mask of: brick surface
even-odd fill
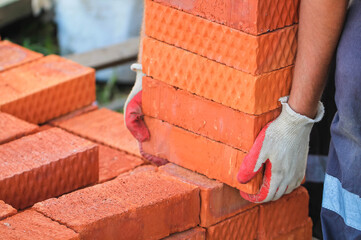
[[[90,105],[84,107],[76,110],[65,115],[59,117],[48,122],[48,124],[55,126],[60,124],[60,123],[70,119],[81,115],[98,109],[98,107],[95,102]]]
[[[290,194],[284,196],[277,201],[264,204],[260,206],[259,229],[259,239],[271,239],[277,236],[281,235],[286,234],[299,227],[303,225],[308,219],[308,210],[309,198],[307,190],[303,187],[300,187]]]
[[[297,45],[297,24],[280,30],[258,36],[254,36],[207,20],[157,3],[151,0],[146,0],[145,17],[145,35],[192,52],[234,68],[254,75],[258,75],[288,66],[292,65],[295,60]]]
[[[309,218],[303,226],[291,231],[291,232],[285,234],[277,237],[273,238],[273,240],[312,240],[312,220]]]
[[[143,143],[143,150],[148,153],[157,156],[167,159],[171,162],[186,168],[197,172],[203,174],[212,179],[216,179],[224,183],[248,193],[254,193],[258,192],[262,179],[262,173],[259,174],[247,184],[241,184],[237,181],[236,176],[246,153],[221,143],[209,139],[153,118],[145,117],[145,122],[149,128],[151,137],[150,141]]]
[[[99,145],[99,182],[104,182],[112,179],[123,173],[131,170],[138,166],[142,165],[144,162],[138,157],[107,147],[108,146]]]
[[[257,238],[258,212],[258,207],[257,207],[241,213],[235,216],[215,225],[208,228],[206,234],[207,240],[216,240],[223,239],[221,240],[236,239],[249,239],[249,240]]]
[[[0,220],[2,220],[13,215],[17,213],[17,210],[15,209],[11,206],[7,204],[1,200],[0,201]]]
[[[5,113],[1,112],[0,113],[0,144],[3,144],[12,140],[20,138],[24,136],[35,132],[38,128],[38,126],[33,124],[28,123],[15,117]]]
[[[196,226],[199,222],[199,190],[193,186],[176,180],[153,171],[138,172],[140,173],[122,175],[114,180],[70,193],[57,199],[51,199],[34,205],[34,208],[49,217],[64,224],[79,233],[83,239],[158,239],[163,238],[174,232],[180,232]]]
[[[88,105],[95,101],[95,74],[93,69],[85,67],[55,55],[51,55],[13,69],[0,73],[0,111],[6,112],[26,121],[33,123],[42,123]]]
[[[23,209],[39,201],[65,193],[90,184],[96,183],[98,179],[98,148],[95,144],[68,133],[60,129],[53,128],[1,145],[0,146],[0,186],[0,199],[11,205],[17,209]]]
[[[201,203],[200,220],[200,226],[204,227],[208,227],[217,223],[223,220],[255,206],[241,197],[238,190],[218,181],[209,179],[203,175],[198,174],[194,172],[173,164],[167,164],[159,168],[159,171],[172,176],[185,182],[198,186],[200,190]]]
[[[142,106],[144,114],[170,123],[214,140],[219,141],[236,148],[246,151],[250,150],[260,130],[270,121],[278,116],[280,109],[276,109],[261,115],[254,115],[246,114],[201,97],[195,95],[183,90],[175,88],[160,81],[147,77],[143,77]]]
[[[50,219],[35,211],[31,210],[27,210],[27,211],[17,214],[0,222],[0,233],[1,239],[14,240],[32,240],[36,239],[41,240],[76,240],[80,239],[78,234],[72,230]]]
[[[140,156],[138,144],[136,139],[134,138],[126,127],[124,121],[124,115],[104,108],[98,110],[87,113],[68,120],[60,123],[56,123],[55,125],[73,133],[101,144],[123,151],[133,154],[137,156]]]
[[[207,19],[216,22],[235,28],[254,35],[277,29],[298,22],[298,16],[299,0],[253,0],[251,1],[243,0],[176,0],[153,0],[155,1],[181,10]]]
[[[205,240],[205,229],[198,227],[179,233],[177,233],[173,234],[168,237],[167,237],[162,240]]]
[[[43,55],[32,51],[15,44],[12,43],[8,41],[0,41],[0,72],[7,70],[14,67],[19,66],[25,63],[41,58]]]
[[[143,51],[142,58],[143,70],[145,74],[168,84],[190,92],[222,104],[245,113],[258,115],[280,107],[279,98],[289,94],[290,86],[292,78],[292,71],[293,67],[288,67],[275,71],[257,76],[251,75],[200,56],[147,37],[143,39]]]

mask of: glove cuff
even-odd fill
[[[288,116],[287,118],[293,122],[300,124],[313,124],[318,122],[321,121],[324,115],[324,108],[323,103],[319,101],[318,103],[318,107],[316,117],[313,119],[310,118],[304,115],[298,113],[293,110],[288,104],[289,96],[286,96],[279,99],[282,105],[282,113],[286,113]]]

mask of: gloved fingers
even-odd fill
[[[290,184],[289,188],[286,190],[286,194],[288,194],[292,192],[292,191],[300,186],[304,179],[304,177],[299,177],[295,182]]]
[[[268,159],[265,164],[265,171],[263,179],[263,183],[258,193],[256,194],[248,194],[241,191],[240,190],[240,195],[246,200],[251,202],[258,203],[266,202],[268,197],[270,193],[270,189],[272,182],[271,184],[272,179],[271,181],[272,172],[271,174],[272,166],[272,165]],[[271,193],[273,197],[273,195],[275,193]]]
[[[267,159],[267,156],[261,152],[265,137],[266,131],[270,123],[265,127],[264,127],[257,137],[254,144],[249,152],[245,157],[240,167],[240,169],[237,176],[237,180],[241,183],[244,184],[248,182],[260,171],[263,164]]]
[[[287,183],[282,182],[280,186],[278,188],[272,200],[275,201],[279,199],[285,194],[287,189],[288,189],[288,187]]]
[[[129,130],[132,134],[139,142],[143,142],[150,139],[150,135],[149,131],[144,121],[144,118],[141,107],[142,105],[142,91],[138,92],[128,104],[127,106],[125,119],[126,125]]]
[[[142,144],[143,143],[139,142],[139,149],[141,154],[145,159],[158,166],[158,167],[166,164],[169,162],[167,159],[161,158],[144,152],[143,149]]]

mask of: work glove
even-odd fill
[[[282,110],[279,117],[265,126],[258,135],[253,146],[242,162],[237,178],[239,182],[243,184],[249,182],[265,165],[263,183],[258,193],[253,195],[241,192],[241,196],[248,201],[259,203],[277,200],[283,195],[290,193],[301,184],[305,175],[309,145],[309,136],[314,123],[318,122],[322,119],[324,112],[323,104],[319,101],[317,113],[315,120],[294,112],[288,104],[288,97],[283,97],[279,99],[282,105]]]
[[[138,63],[131,65],[131,69],[136,72],[136,78],[135,83],[125,103],[124,110],[125,122],[126,126],[131,133],[137,140],[139,144],[139,149],[142,156],[149,161],[159,166],[168,163],[167,159],[163,159],[149,154],[144,152],[142,146],[142,142],[150,140],[150,134],[148,129],[144,121],[144,116],[142,110],[142,79],[144,75],[142,71],[142,65]]]

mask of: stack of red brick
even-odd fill
[[[311,239],[311,222],[308,216],[308,193],[302,188],[276,202],[260,205],[251,204],[240,198],[238,190],[218,181],[169,163],[159,168],[150,165],[140,157],[137,143],[124,126],[123,115],[106,109],[98,109],[93,103],[95,99],[95,78],[93,70],[57,56],[43,56],[2,40],[0,49],[0,239],[193,239]],[[190,137],[199,138],[203,148],[219,142],[179,129],[179,133],[170,136],[166,143],[172,144],[173,140],[185,145]],[[184,92],[184,101],[197,101],[200,106],[215,106],[221,111],[229,111],[219,105],[182,90],[177,90],[177,99]],[[184,159],[191,157],[195,163],[206,156],[202,149],[192,153],[186,146],[181,149]],[[217,149],[230,156],[243,154],[240,150],[224,143]],[[174,88],[148,77],[146,81],[156,88],[175,90]],[[147,117],[147,121],[152,127],[160,123],[159,132],[164,131],[164,123]],[[166,44],[147,38],[149,48],[153,43],[181,51]],[[169,11],[174,9],[151,2],[146,3],[165,8]],[[232,110],[235,117],[241,112]]]

